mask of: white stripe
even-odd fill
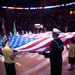
[[[11,47],[14,48],[16,44],[17,43],[19,38],[21,37],[19,35],[17,39],[16,38],[15,44]]]
[[[68,39],[72,38],[74,35],[68,34],[68,35],[62,38],[60,38],[63,42]]]
[[[47,47],[43,48],[37,49],[35,49],[35,52],[41,51],[45,51]],[[24,49],[22,50],[17,50],[20,51],[26,51],[24,52],[34,51],[31,49]],[[15,49],[14,48],[14,50],[15,50]]]
[[[24,37],[22,37],[20,42],[19,47],[21,45]]]
[[[75,35],[75,32],[70,33],[74,35]]]
[[[71,38],[75,35],[70,34],[65,37],[66,38]]]
[[[9,46],[12,44],[15,38],[14,36],[10,42]]]
[[[64,37],[65,38],[60,38],[63,42],[68,39]]]

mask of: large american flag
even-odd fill
[[[33,34],[27,34],[15,36],[11,36],[9,37],[10,41],[9,47],[13,49],[14,50],[20,51],[33,52],[41,51],[45,51],[49,50],[50,45],[53,39],[52,36],[52,32],[50,31],[41,33]],[[69,43],[69,39],[71,38],[75,38],[74,34],[75,36],[75,32],[68,32],[66,33],[62,33],[59,35],[59,39],[60,37],[61,39],[64,43],[64,45],[68,44]],[[2,46],[2,38],[0,38],[0,49]]]

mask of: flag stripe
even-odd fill
[[[53,39],[52,36],[52,32],[51,31],[47,31],[49,32],[45,32],[36,34],[27,34],[16,36],[12,36],[8,38],[10,38],[10,42],[9,47],[15,50],[25,51],[28,52],[26,51],[31,52],[44,51],[49,50],[47,48],[49,47]],[[74,38],[75,40],[75,32],[69,32],[65,33],[61,33],[59,36],[59,37],[64,43],[64,45],[68,44],[70,39],[70,38]],[[2,47],[1,43],[0,46],[1,47]]]

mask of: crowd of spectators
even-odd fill
[[[27,30],[27,32],[31,31],[32,33],[35,32],[36,34],[37,30],[39,30],[40,33],[40,30],[45,31],[43,30],[50,31],[54,28],[56,27],[57,28],[64,32],[68,31],[69,32],[74,32],[75,30],[74,26],[75,24],[75,15],[71,15],[69,14],[70,10],[66,11],[68,10],[54,11],[53,12],[50,10],[45,9],[47,10],[2,10],[0,14],[1,18],[4,18],[4,22],[6,23],[4,23],[7,33],[12,32],[13,32],[13,24],[15,20],[15,22],[17,31],[21,34],[23,29],[25,33]],[[39,23],[43,25],[43,28],[38,28],[40,29],[35,28],[34,24],[37,24],[35,23]],[[1,20],[0,23],[1,24],[2,24]],[[1,32],[0,30],[1,33],[2,31],[0,28]]]

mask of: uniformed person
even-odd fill
[[[40,52],[40,50],[38,53],[43,55],[47,58],[50,58],[51,70],[51,75],[62,75],[62,51],[64,50],[64,46],[63,43],[59,37],[58,39],[58,37],[61,32],[61,31],[55,28],[53,28],[53,30],[52,35],[54,39],[53,40],[51,44],[50,45],[50,52],[48,53],[44,52]]]

